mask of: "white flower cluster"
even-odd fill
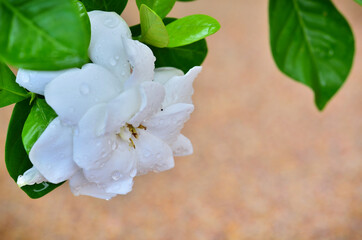
[[[17,83],[31,91],[45,96],[46,101],[58,115],[50,124],[33,146],[29,154],[33,167],[18,178],[18,186],[29,185],[46,181],[57,184],[68,179],[72,192],[76,195],[87,195],[108,200],[118,194],[126,194],[132,190],[134,177],[151,171],[156,172],[168,170],[174,166],[174,156],[190,155],[193,151],[191,143],[180,131],[194,109],[191,97],[193,93],[192,83],[201,70],[201,67],[194,67],[186,74],[176,68],[154,68],[155,57],[150,49],[145,45],[132,39],[130,30],[125,21],[115,13],[97,11],[89,12],[91,24],[91,41],[89,49],[89,56],[93,63],[86,64],[80,69],[69,69],[61,71],[36,71],[20,69],[17,78]]]

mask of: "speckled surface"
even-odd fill
[[[221,21],[222,29],[218,34],[209,38],[209,55],[204,65],[204,70],[195,83],[194,99],[196,110],[183,132],[193,141],[195,151],[194,155],[177,159],[175,168],[167,172],[138,177],[131,194],[106,201],[85,197],[74,197],[66,184],[40,200],[31,200],[19,189],[6,172],[4,161],[4,142],[11,106],[0,110],[0,239],[167,239],[203,239],[207,240],[240,239],[262,240],[269,239],[362,239],[362,67],[362,8],[352,1],[336,0],[337,5],[345,14],[353,27],[356,37],[357,52],[354,67],[348,80],[342,89],[321,114],[313,106],[313,96],[309,89],[288,79],[277,70],[270,55],[268,40],[267,15],[267,0],[229,0],[224,2],[217,0],[199,0],[191,3],[178,3],[171,15],[179,17],[195,13],[209,14]],[[131,25],[138,21],[133,2],[127,8],[124,17]]]

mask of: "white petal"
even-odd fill
[[[76,124],[89,108],[99,103],[107,102],[118,95],[121,91],[121,85],[114,75],[104,68],[95,64],[87,64],[81,69],[70,70],[59,76],[48,84],[45,90],[45,97],[48,104],[54,109],[61,119],[64,122],[68,124]]]
[[[166,90],[166,95],[165,99],[163,103],[163,107],[165,108],[173,104],[178,103],[187,103],[192,104],[192,100],[191,98],[193,93],[193,89],[192,85],[194,80],[200,72],[202,68],[203,67],[195,67],[191,69],[190,69],[188,73],[186,75],[182,76],[176,76],[172,78],[164,84],[164,86]]]
[[[157,112],[161,110],[163,100],[164,100],[165,95],[165,91],[164,87],[160,84],[155,82],[144,82],[143,84],[142,82],[140,89],[142,101],[139,112],[127,123],[129,123],[136,127],[138,127],[142,121],[149,119],[152,116]]]
[[[147,131],[143,130],[140,130],[139,136],[135,143],[135,148],[137,152],[138,156],[137,175],[142,175],[147,173],[151,171],[155,172],[159,172],[164,171],[170,169],[174,167],[174,161],[172,151],[168,144],[167,144],[158,138],[154,136]]]
[[[132,73],[130,78],[126,81],[125,85],[126,89],[132,87],[145,81],[152,81],[154,77],[154,66],[155,58],[150,48],[146,45],[138,41],[133,40],[129,39],[123,38],[123,41],[128,58],[130,63],[132,67]]]
[[[29,154],[29,158],[33,164],[44,177],[50,182],[55,183],[59,183],[70,178],[78,169],[77,165],[73,161],[73,134],[71,128],[63,126],[58,118],[55,118],[49,125],[37,141],[36,141]]]
[[[127,24],[120,16],[113,12],[93,11],[88,13],[91,25],[91,40],[89,48],[89,54],[90,58],[93,62],[102,66],[108,69],[115,74],[120,81],[124,82],[130,75],[130,66],[127,55],[124,48],[122,38],[126,38],[131,39],[131,33]]]
[[[28,170],[22,175],[19,175],[17,181],[18,186],[21,187],[27,185],[32,185],[41,183],[45,181],[47,181],[41,173],[34,167],[33,167]]]
[[[148,130],[152,134],[158,137],[169,144],[175,141],[180,133],[180,132],[183,127],[185,122],[189,119],[190,115],[194,109],[194,106],[191,104],[179,103],[170,106],[162,111],[153,116],[153,117],[144,123]]]
[[[132,89],[127,90],[114,99],[108,103],[107,108],[108,118],[105,131],[108,133],[114,132],[112,133],[118,133],[123,125],[129,120],[139,111],[141,103],[141,98],[139,90],[135,88],[130,88]]]
[[[126,194],[132,190],[133,182],[133,178],[137,172],[137,157],[136,153],[133,148],[128,145],[128,143],[118,139],[116,148],[111,158],[101,168],[86,170],[84,172],[86,178],[90,181],[95,183],[104,188],[106,192],[120,194]]]
[[[116,134],[105,134],[105,130],[107,122],[108,117],[107,112],[107,104],[98,104],[90,109],[79,122],[78,127],[75,131],[74,136],[74,160],[82,169],[98,168],[104,164],[111,156],[113,151],[111,146],[115,144]]]
[[[79,122],[76,134],[74,134],[74,160],[79,166],[85,169],[98,168],[103,165],[110,158],[115,147],[116,135],[126,123],[138,110],[140,105],[139,94],[136,89],[129,89],[118,96],[107,104],[99,104],[93,107],[88,111],[86,113]]]
[[[176,76],[183,76],[184,74],[182,71],[176,68],[170,67],[160,67],[162,68],[157,68],[155,69],[154,80],[156,82],[160,82],[158,83],[164,84],[173,77]]]
[[[111,194],[106,192],[102,187],[97,185],[97,184],[89,182],[84,176],[82,171],[80,171],[74,175],[70,180],[69,183],[71,190],[75,196],[84,195],[86,195],[102,199],[104,199],[108,200],[117,195],[115,194]]]
[[[47,84],[58,76],[68,71],[74,69],[68,69],[57,71],[36,71],[23,69],[19,69],[17,74],[16,81],[19,85],[27,89],[28,91],[36,93],[42,95],[44,95],[44,91],[45,87]]]
[[[177,138],[171,145],[171,147],[173,151],[174,156],[183,156],[190,155],[193,153],[193,149],[191,141],[183,135],[181,133]]]

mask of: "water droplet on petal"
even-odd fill
[[[111,174],[113,175],[111,176],[114,181],[118,181],[119,180],[121,176],[120,177],[120,172],[119,171],[115,171]]]
[[[146,150],[145,150],[143,154],[144,157],[147,158],[151,156],[151,155],[150,151]]]
[[[111,147],[113,151],[116,150],[117,146],[117,143],[115,142],[114,141]]]
[[[79,92],[83,95],[88,95],[90,91],[90,88],[88,84],[84,83],[82,83],[79,90],[81,91]]]
[[[118,18],[114,17],[109,17],[105,18],[105,19],[103,23],[106,27],[113,28],[114,28],[119,25],[120,21]]]
[[[105,151],[101,153],[101,157],[103,158],[107,156],[107,152]]]
[[[137,172],[137,169],[135,168],[131,171],[130,176],[131,178],[132,176],[132,178],[136,176]]]
[[[111,66],[115,66],[117,62],[116,60],[112,58],[112,60],[111,58],[109,62]]]
[[[28,83],[30,80],[29,76],[30,75],[24,74],[22,79],[23,83]]]

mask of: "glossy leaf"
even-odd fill
[[[177,0],[136,0],[136,2],[139,9],[143,3],[144,4],[148,6],[151,9],[159,16],[162,18],[164,18],[172,9],[176,1]]]
[[[40,99],[38,98],[35,102],[27,119],[24,125],[22,136],[22,140],[26,151],[28,155],[32,147],[51,122],[53,120],[58,116],[53,109],[48,105],[44,99]]]
[[[220,24],[213,18],[209,16],[205,15],[198,14],[196,15],[192,15],[178,19],[167,25],[166,27],[169,37],[169,42],[168,47],[177,47],[187,45],[202,39],[217,32],[220,28]]]
[[[174,67],[180,69],[185,72],[186,72],[190,69],[195,66],[200,66],[203,62],[207,55],[208,50],[206,40],[202,39],[194,43],[180,47],[172,48],[159,48],[151,46],[150,47],[154,54],[156,58],[156,62],[155,63],[156,67]],[[133,36],[138,37],[141,33],[141,29],[140,25],[136,25],[131,27],[130,28]],[[168,24],[178,19],[175,18],[165,18],[163,20],[164,24]]]
[[[132,35],[134,38],[138,38],[141,34],[141,26],[140,24],[136,24],[138,25],[131,26],[130,29],[132,33]],[[171,18],[167,17],[162,20],[164,24],[165,25],[166,25],[178,19],[176,18]]]
[[[119,14],[120,15],[126,7],[128,0],[81,0],[83,3],[87,10],[88,11],[98,10],[107,11],[113,11]]]
[[[79,1],[71,0],[0,0],[0,59],[11,65],[21,68],[36,70],[56,70],[73,67],[80,67],[88,61],[88,48],[90,40],[90,25],[88,16],[84,7]]]
[[[164,67],[168,66],[178,68],[186,73],[190,69],[195,66],[200,66],[203,62],[207,55],[208,51],[206,41],[207,40],[203,39],[194,43],[180,47],[172,48],[161,48],[151,47],[152,50],[156,58],[156,62],[155,63],[156,67]]]
[[[324,108],[326,104],[344,83],[350,71],[352,64],[355,50],[354,45],[354,38],[350,27],[347,22],[334,6],[330,0],[270,0],[269,5],[270,40],[272,53],[275,61],[280,70],[295,80],[300,82],[310,87],[315,92],[315,102],[319,110]]]
[[[162,47],[166,47],[168,44],[169,39],[167,31],[165,26],[162,20],[153,10],[146,6],[147,5],[142,4],[140,8],[141,31],[141,41],[150,45],[162,48]]]
[[[4,64],[0,62],[0,107],[2,107],[15,103],[19,102],[31,96],[30,95],[24,88],[23,88],[18,85],[15,81],[15,76],[9,68]]]
[[[16,104],[13,111],[8,130],[5,148],[5,160],[7,169],[10,175],[14,180],[16,182],[19,175],[21,175],[26,171],[32,167],[32,165],[24,148],[22,140],[22,132],[24,124],[31,110],[31,106],[28,99],[23,101]],[[28,185],[21,188],[29,197],[34,198],[39,198],[45,195],[53,190],[62,184],[53,184],[44,182],[40,184]]]

